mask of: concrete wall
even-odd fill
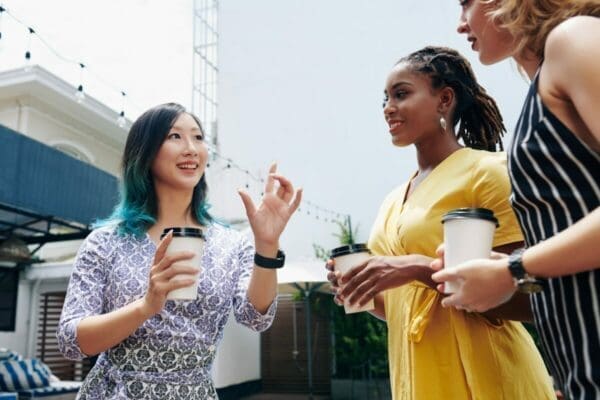
[[[249,329],[237,323],[233,315],[230,315],[229,321],[225,327],[223,339],[218,348],[212,374],[216,388],[222,388],[241,383],[260,379],[260,334]]]

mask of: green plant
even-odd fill
[[[316,297],[311,304],[313,310],[317,313],[327,313],[332,319],[333,330],[335,338],[335,346],[334,350],[336,363],[336,375],[340,378],[351,378],[354,371],[360,366],[368,364],[374,377],[388,377],[387,336],[387,328],[386,324],[366,312],[353,314],[346,314],[343,307],[337,306],[330,297],[327,302]],[[339,230],[333,235],[339,239],[340,245],[354,244],[358,233],[358,227],[352,229],[350,217],[343,221],[336,221]],[[329,251],[314,243],[315,257],[325,260],[329,258]]]

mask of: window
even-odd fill
[[[19,277],[19,272],[16,268],[4,267],[0,267],[0,331],[15,331],[15,323]]]
[[[36,357],[38,358],[49,366],[53,374],[63,380],[73,380],[80,381],[85,378],[95,362],[95,358],[87,358],[82,361],[73,361],[65,359],[59,351],[56,335],[57,328],[65,297],[66,292],[41,293],[39,306],[37,336],[37,346]]]

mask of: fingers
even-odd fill
[[[334,303],[339,306],[343,306],[344,304],[343,299],[341,298],[337,295],[335,296],[334,297]]]
[[[277,163],[273,162],[270,167],[269,169],[269,173],[267,177],[267,181],[265,185],[265,193],[269,193],[273,191],[274,185],[275,180],[274,175],[276,171],[277,167]]]
[[[172,280],[167,283],[164,288],[167,294],[172,291],[176,289],[192,286],[195,282],[195,278],[184,278],[186,279],[182,279]]]
[[[294,199],[290,207],[290,211],[291,213],[295,212],[298,208],[302,200],[303,188],[298,188],[296,191]]]
[[[374,297],[377,291],[376,288],[376,282],[372,279],[368,279],[358,286],[356,288],[348,299],[348,304],[353,305],[357,304],[360,306],[364,305]],[[344,290],[342,294],[343,296],[345,291]]]
[[[431,261],[430,266],[433,270],[438,271],[442,270],[444,267],[443,259],[442,258],[438,258]]]
[[[441,303],[443,307],[449,307],[454,306],[458,308],[464,308],[461,306],[463,306],[461,302],[459,300],[459,296],[456,294],[452,294],[442,299]]]
[[[334,271],[327,273],[327,278],[329,282],[333,285],[337,287],[339,286],[339,279],[341,275],[339,272]]]
[[[239,188],[238,193],[243,203],[248,217],[249,218],[256,213],[256,207],[249,194],[245,191]]]
[[[276,174],[271,174],[275,180],[279,181],[279,187],[277,191],[277,196],[283,199],[287,204],[291,200],[294,193],[294,189],[292,183],[286,178],[282,175]]]
[[[453,282],[458,280],[462,278],[459,268],[453,269],[444,269],[435,273],[431,276],[432,280],[439,283],[448,282]]]
[[[158,246],[157,247],[152,265],[155,265],[159,263],[164,256],[173,236],[173,233],[171,229],[164,238],[160,241]]]
[[[170,267],[174,263],[183,260],[192,259],[195,255],[195,253],[188,251],[181,252],[177,252],[170,254],[164,256],[158,263],[153,266],[153,268],[157,273],[162,271]]]
[[[341,283],[345,284],[349,282],[353,279],[366,268],[370,261],[370,259],[352,268],[341,276]]]
[[[439,245],[436,250],[436,254],[438,257],[443,258],[444,256],[445,244],[443,243]]]
[[[178,275],[195,275],[199,274],[200,270],[198,268],[191,265],[187,265],[177,264],[179,265],[174,265],[162,271],[157,275],[157,279],[167,281],[174,277]]]
[[[334,271],[334,269],[335,263],[333,259],[328,259],[326,263],[325,268],[330,271]]]

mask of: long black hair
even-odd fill
[[[151,170],[152,164],[170,129],[181,114],[186,113],[192,116],[202,131],[202,126],[200,121],[194,114],[188,113],[184,107],[175,103],[168,103],[159,105],[144,112],[132,125],[127,138],[121,164],[122,179],[121,183],[120,200],[109,218],[96,224],[97,227],[109,224],[117,224],[119,234],[130,234],[140,237],[156,222],[158,207]],[[191,204],[192,213],[198,223],[205,225],[213,221],[213,217],[208,213],[207,194],[207,186],[204,174],[194,189]]]

